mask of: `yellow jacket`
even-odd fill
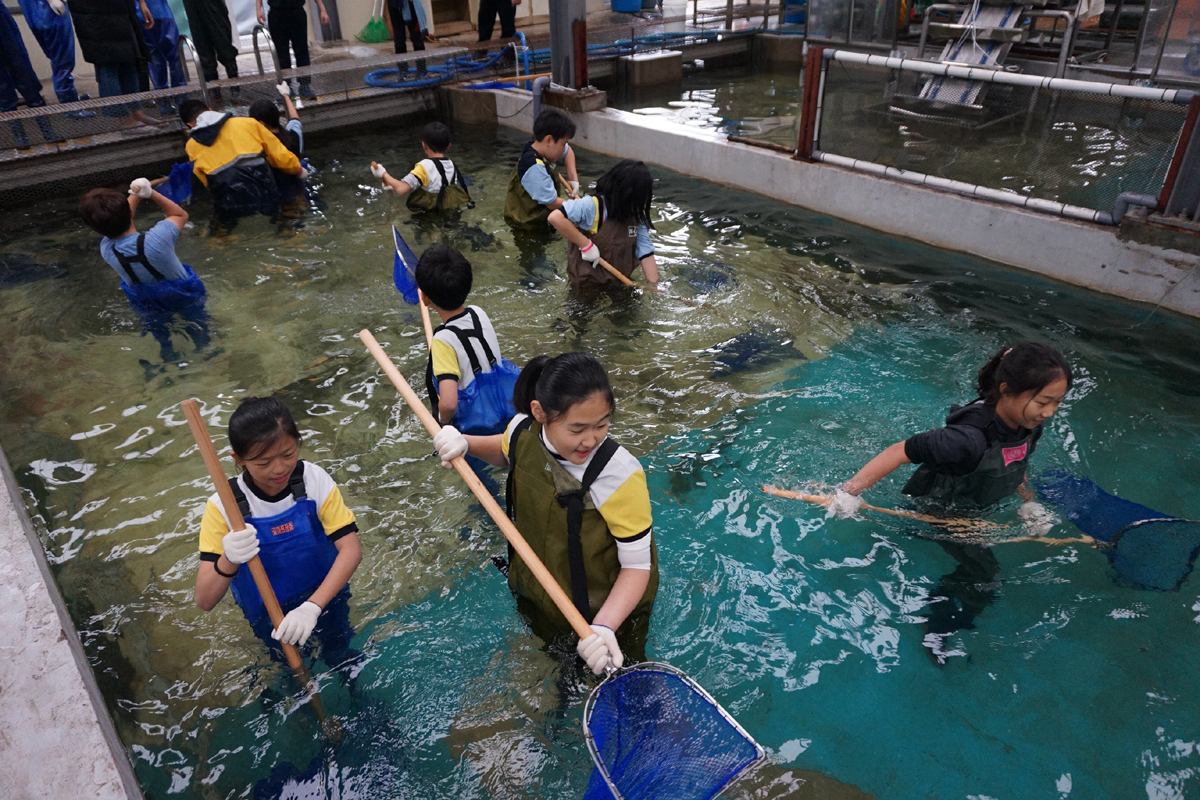
[[[190,160],[194,162],[193,172],[207,186],[209,176],[245,156],[263,154],[270,165],[287,173],[298,175],[301,169],[299,159],[285,147],[279,139],[256,120],[248,117],[235,117],[214,112],[205,112],[198,117],[196,126],[186,144],[186,151]]]

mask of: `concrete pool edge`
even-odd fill
[[[0,493],[0,646],[5,656],[0,662],[0,743],[0,784],[21,798],[95,798],[99,800],[142,800],[143,796],[131,764],[118,735],[35,530],[25,510],[22,495],[4,451],[0,447],[0,477],[5,487]]]
[[[573,142],[584,148],[617,158],[634,158],[704,180],[737,188],[890,235],[946,250],[964,253],[1090,290],[1164,308],[1193,317],[1200,317],[1200,255],[1119,238],[1118,228],[1080,222],[874,176],[826,164],[804,162],[771,150],[727,141],[724,133],[680,124],[655,117],[608,108],[597,112],[570,114],[578,128]],[[527,132],[533,130],[528,91],[495,89],[498,122]]]

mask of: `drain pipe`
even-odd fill
[[[1152,211],[1157,209],[1159,201],[1157,197],[1131,192],[1125,192],[1117,197],[1112,214],[1102,213],[1097,217],[1097,222],[1110,225],[1119,225],[1131,206],[1139,206],[1144,207]]]
[[[543,76],[533,80],[533,107],[532,111],[533,117],[536,120],[542,108],[542,96],[544,88],[551,84],[551,77]]]

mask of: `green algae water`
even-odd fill
[[[454,474],[439,469],[426,435],[354,336],[368,326],[418,387],[426,356],[419,318],[390,285],[392,221],[418,250],[448,235],[475,265],[473,300],[489,311],[510,360],[585,347],[608,366],[619,402],[613,435],[641,458],[649,476],[663,580],[650,631],[648,655],[690,672],[771,753],[771,762],[730,796],[863,798],[1186,797],[1200,794],[1200,712],[1191,665],[1200,640],[1200,589],[1194,577],[1173,593],[1122,587],[1103,554],[1082,545],[998,544],[987,579],[953,589],[958,564],[928,526],[887,518],[825,522],[821,510],[760,493],[763,483],[791,488],[842,481],[885,445],[940,423],[948,404],[971,399],[972,373],[1001,343],[1039,337],[1067,351],[1079,380],[1038,446],[1034,473],[1061,467],[1163,512],[1197,519],[1196,476],[1200,474],[1200,325],[657,170],[655,216],[659,264],[670,293],[705,297],[716,313],[654,295],[579,306],[568,300],[562,242],[540,260],[523,257],[500,217],[505,183],[522,141],[518,134],[463,129],[451,154],[474,182],[466,233],[423,228],[366,173],[372,157],[397,172],[418,158],[417,130],[387,128],[312,141],[318,208],[281,227],[252,218],[223,241],[206,236],[207,200],[198,197],[178,252],[207,282],[214,345],[175,364],[162,364],[74,211],[75,197],[41,203],[0,220],[0,256],[25,266],[1,284],[0,436],[147,797],[572,798],[581,796],[592,766],[581,733],[582,704],[593,681],[529,633],[491,559],[505,547]],[[196,396],[217,434],[241,396],[274,392],[292,407],[305,438],[303,456],[329,469],[358,518],[365,557],[350,586],[357,659],[342,665],[313,662],[326,711],[342,720],[340,742],[326,741],[285,665],[272,660],[229,598],[205,615],[192,602],[198,523],[210,487],[177,403]],[[744,365],[719,347],[749,327],[773,333],[770,349]],[[877,505],[903,505],[900,473],[869,493]],[[930,639],[932,623],[951,603],[962,626]],[[581,151],[580,172],[592,181],[612,163]],[[1016,523],[1010,506],[995,521]],[[1064,522],[1051,535],[1076,535]]]

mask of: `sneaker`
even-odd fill
[[[68,112],[64,114],[65,117],[71,119],[84,119],[96,117],[96,112],[89,110],[79,110],[77,111]]]
[[[298,93],[300,97],[311,100],[316,99],[317,96],[314,92],[310,84],[300,84]]]

